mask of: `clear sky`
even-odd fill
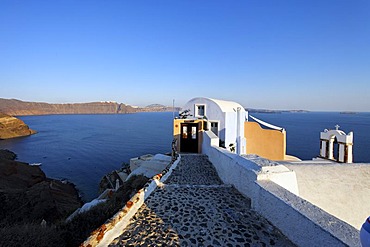
[[[317,0],[303,1],[297,0],[189,1],[131,1],[53,0],[34,1],[0,0],[0,98],[14,98],[27,101],[38,101],[57,103],[103,101],[107,100],[142,106],[154,103],[172,105],[173,98],[179,107],[193,97],[208,97],[236,101],[246,107],[276,109],[336,110],[370,111],[370,0]]]

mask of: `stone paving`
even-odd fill
[[[169,178],[166,182],[166,184],[178,184],[201,185],[218,185],[223,184],[212,164],[205,155],[195,155],[189,154],[187,155],[181,155],[181,162],[179,166],[175,169]]]
[[[132,219],[122,235],[114,240],[110,246],[295,246],[265,219],[250,209],[250,199],[244,197],[234,188],[221,182],[213,166],[204,155],[182,155],[182,159],[178,166],[171,175],[164,186],[155,190]]]

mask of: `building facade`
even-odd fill
[[[285,129],[266,123],[251,116],[251,121],[249,121],[248,112],[239,104],[235,102],[215,99],[198,97],[190,100],[183,106],[183,110],[180,114],[180,117],[174,120],[174,137],[177,141],[177,149],[181,152],[201,153],[203,131],[210,130],[219,138],[219,147],[222,147],[240,155],[245,154],[256,154],[262,157],[274,160],[286,160],[286,138]]]

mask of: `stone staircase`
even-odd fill
[[[295,246],[291,242],[266,220],[258,214],[250,209],[250,199],[246,198],[230,185],[223,184],[213,166],[205,155],[186,154],[182,156],[181,161],[164,185],[155,190],[149,197],[133,218],[123,233],[110,244],[110,246]]]

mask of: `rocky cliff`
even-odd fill
[[[44,219],[48,222],[53,222],[66,216],[82,205],[81,201],[76,190],[72,184],[64,183],[60,181],[47,178],[42,170],[37,166],[31,166],[26,163],[16,161],[14,153],[7,150],[0,150],[0,226],[24,222],[40,222]]]
[[[14,99],[0,99],[0,113],[2,113],[13,116],[38,115],[65,114],[120,114],[140,112],[158,112],[173,111],[173,108],[157,104],[150,105],[146,107],[134,107],[121,103],[107,101],[105,102],[78,103],[60,104],[52,104],[40,102],[27,102]],[[175,106],[175,111],[179,112],[180,108],[176,107]]]
[[[3,114],[0,113],[0,140],[2,139],[6,139],[23,136],[27,136],[35,133],[37,132],[33,130],[28,127],[22,120]]]
[[[10,115],[14,116],[35,115],[65,114],[120,114],[137,112],[138,110],[128,105],[116,103],[117,102],[100,102],[82,103],[60,104],[52,104],[40,102],[26,102],[14,99],[0,99],[0,112]]]

